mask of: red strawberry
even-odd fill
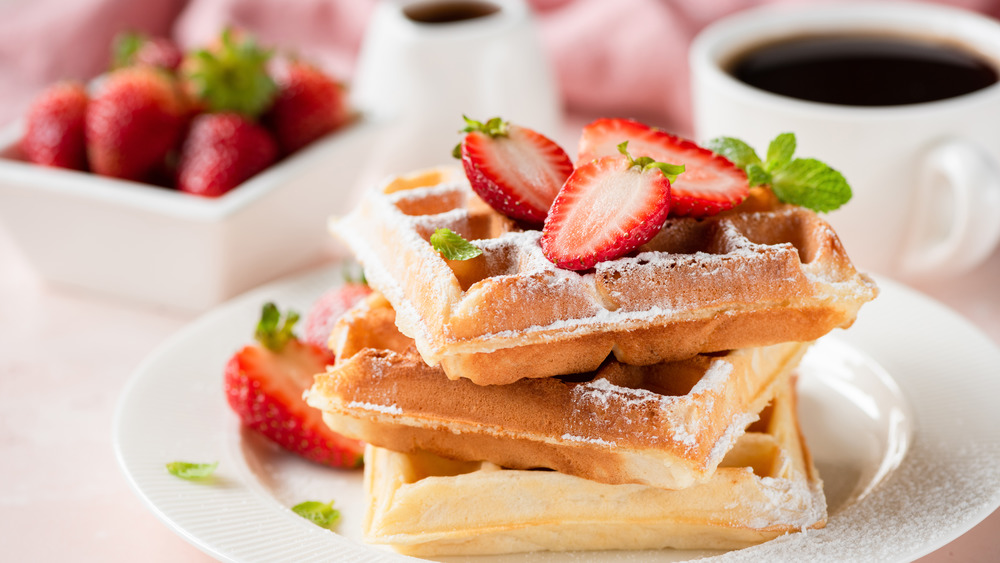
[[[347,122],[350,116],[344,88],[320,70],[304,62],[294,60],[275,67],[274,77],[278,87],[278,93],[270,109],[263,118],[263,122],[272,130],[283,154],[292,153],[340,127]]]
[[[615,147],[623,141],[629,141],[629,151],[636,156],[649,156],[655,160],[686,165],[685,173],[672,184],[671,216],[683,216],[702,217],[712,215],[735,206],[749,196],[749,187],[745,172],[727,159],[699,146],[692,142],[632,120],[601,118],[584,127],[579,149],[578,165],[600,157],[618,154]]]
[[[369,286],[363,283],[348,282],[327,291],[313,304],[305,319],[304,340],[328,350],[328,340],[335,323],[345,312],[371,293]]]
[[[272,164],[277,156],[277,147],[273,139],[266,130],[235,113],[199,114],[193,121],[188,135],[184,142],[178,167],[178,188],[182,191],[202,196],[215,197],[222,195]]]
[[[84,128],[88,100],[88,96],[83,85],[77,82],[63,82],[50,87],[40,94],[28,109],[25,121],[25,133],[21,140],[20,148],[25,159],[36,164],[80,170],[86,170],[87,164]]]
[[[177,145],[185,123],[186,108],[171,77],[162,70],[149,67],[129,67],[110,73],[89,105],[86,116],[86,138],[89,163],[92,171],[103,175],[140,181],[163,164],[166,155]]]
[[[126,32],[115,37],[113,48],[113,58],[112,67],[116,69],[136,65],[144,65],[157,67],[172,71],[178,68],[183,58],[183,54],[178,46],[171,40],[161,37],[149,37],[142,33]]]
[[[564,150],[551,140],[535,131],[494,118],[485,123],[464,118],[468,125],[463,131],[467,133],[454,155],[461,158],[467,176],[473,189],[487,204],[508,217],[534,225],[540,225],[544,222],[549,209],[560,188],[573,171],[572,162]]]
[[[627,141],[618,147],[625,156],[609,156],[594,160],[576,169],[559,192],[546,219],[540,243],[545,256],[559,267],[576,270],[587,270],[598,262],[619,257],[652,239],[663,226],[671,207],[671,177],[681,172],[684,168],[654,161],[649,157],[632,158],[625,150]]]
[[[225,368],[224,386],[228,404],[239,416],[244,425],[262,434],[282,447],[311,461],[335,467],[353,468],[361,466],[363,443],[335,433],[324,424],[321,411],[308,406],[302,398],[303,392],[312,385],[314,375],[323,371],[334,359],[325,349],[296,339],[291,330],[299,317],[290,311],[283,323],[276,307],[269,302],[264,308],[257,332],[258,344],[244,346],[230,359]]]

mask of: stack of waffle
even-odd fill
[[[333,226],[362,264],[375,294],[341,319],[330,338],[338,363],[318,377],[307,398],[336,432],[367,441],[365,483],[368,500],[365,539],[414,555],[476,554],[569,549],[737,548],[826,523],[825,498],[797,423],[793,373],[810,342],[833,329],[851,325],[860,306],[878,292],[871,280],[855,271],[830,227],[810,211],[776,202],[767,190],[756,191],[738,208],[708,219],[671,219],[654,239],[627,257],[601,263],[585,274],[559,269],[541,255],[538,231],[523,230],[482,203],[458,170],[435,169],[395,178],[367,194],[356,210]],[[447,261],[427,242],[438,227],[452,229],[484,251],[468,261]]]

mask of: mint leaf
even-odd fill
[[[840,173],[821,161],[810,158],[793,158],[797,143],[794,133],[782,133],[769,143],[766,162],[762,163],[753,148],[741,140],[729,137],[720,137],[707,143],[707,148],[725,157],[738,166],[744,169],[751,187],[769,184],[772,191],[780,201],[801,206],[820,212],[828,212],[839,208],[852,198],[851,187]]]
[[[837,209],[852,197],[851,188],[842,174],[819,160],[808,158],[798,158],[791,161],[784,167],[774,173],[771,188],[780,200],[821,212],[827,212]]]
[[[769,144],[766,161],[764,166],[765,170],[772,173],[785,167],[791,160],[796,148],[796,140],[794,134],[790,133],[781,133]]]
[[[747,175],[750,187],[753,187],[768,184],[771,182],[771,175],[759,164],[751,164],[746,167],[745,171]]]
[[[482,250],[466,240],[460,235],[447,228],[439,228],[430,236],[430,242],[436,251],[442,254],[447,260],[466,260],[477,257],[482,254]]]
[[[297,514],[311,521],[321,527],[329,529],[340,519],[340,512],[333,508],[333,500],[329,503],[324,503],[317,501],[305,501],[292,507],[292,510]]]
[[[289,310],[283,320],[280,312],[273,302],[264,303],[260,319],[255,332],[255,339],[267,349],[278,352],[282,350],[287,342],[295,338],[293,330],[295,325],[300,318],[297,312]]]
[[[191,480],[197,480],[206,478],[212,475],[218,465],[218,461],[210,464],[204,463],[177,462],[166,463],[166,467],[169,473],[180,478]]]
[[[762,162],[752,147],[751,147],[743,141],[732,137],[720,137],[711,140],[707,143],[706,148],[726,158],[738,166],[744,169],[751,165],[761,166]]]

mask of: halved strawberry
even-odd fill
[[[629,141],[629,151],[636,156],[648,156],[658,161],[682,164],[686,167],[685,173],[672,184],[671,216],[683,216],[700,217],[709,216],[733,207],[743,201],[749,194],[749,186],[745,172],[727,159],[692,142],[633,120],[614,118],[601,118],[585,126],[581,137],[577,165],[605,156],[618,154],[615,147],[623,141]]]
[[[335,467],[358,468],[362,463],[363,444],[357,440],[346,438],[330,430],[323,421],[321,412],[307,405],[303,399],[303,392],[312,385],[314,375],[323,371],[335,359],[326,349],[297,339],[291,331],[299,316],[291,311],[282,323],[277,308],[269,302],[264,308],[256,336],[259,344],[244,346],[226,364],[224,384],[227,401],[246,426],[262,434],[280,446],[311,461]]]
[[[619,257],[652,239],[662,227],[671,209],[671,180],[685,168],[654,161],[649,157],[632,158],[626,150],[628,142],[623,142],[618,149],[626,156],[607,156],[590,162],[576,169],[559,192],[545,222],[540,244],[545,256],[559,267],[576,270],[587,270],[598,262]]]
[[[564,150],[548,138],[530,129],[510,124],[496,117],[482,123],[463,116],[468,125],[463,131],[467,133],[462,142],[455,150],[454,156],[462,160],[466,175],[474,191],[495,210],[513,219],[536,225],[542,224],[558,191],[573,170],[572,162]]]

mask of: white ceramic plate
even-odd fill
[[[865,306],[852,329],[831,333],[810,350],[800,369],[800,410],[803,427],[826,487],[831,514],[826,529],[786,536],[759,546],[729,553],[672,551],[528,554],[471,558],[479,562],[674,561],[709,556],[718,561],[911,560],[940,547],[970,529],[1000,505],[1000,349],[947,308],[899,284],[881,278],[882,296]],[[409,559],[360,542],[363,506],[360,471],[340,471],[317,467],[279,450],[252,433],[244,432],[227,406],[222,391],[222,370],[229,355],[251,339],[261,305],[268,299],[304,312],[321,292],[337,283],[339,268],[333,267],[256,289],[205,315],[162,345],[136,371],[120,400],[113,429],[118,460],[137,494],[167,525],[210,555],[226,561],[388,561]],[[320,528],[288,509],[302,500],[332,500],[343,514],[336,534]],[[163,465],[173,460],[219,462],[216,478],[207,484],[185,481],[167,474]]]

